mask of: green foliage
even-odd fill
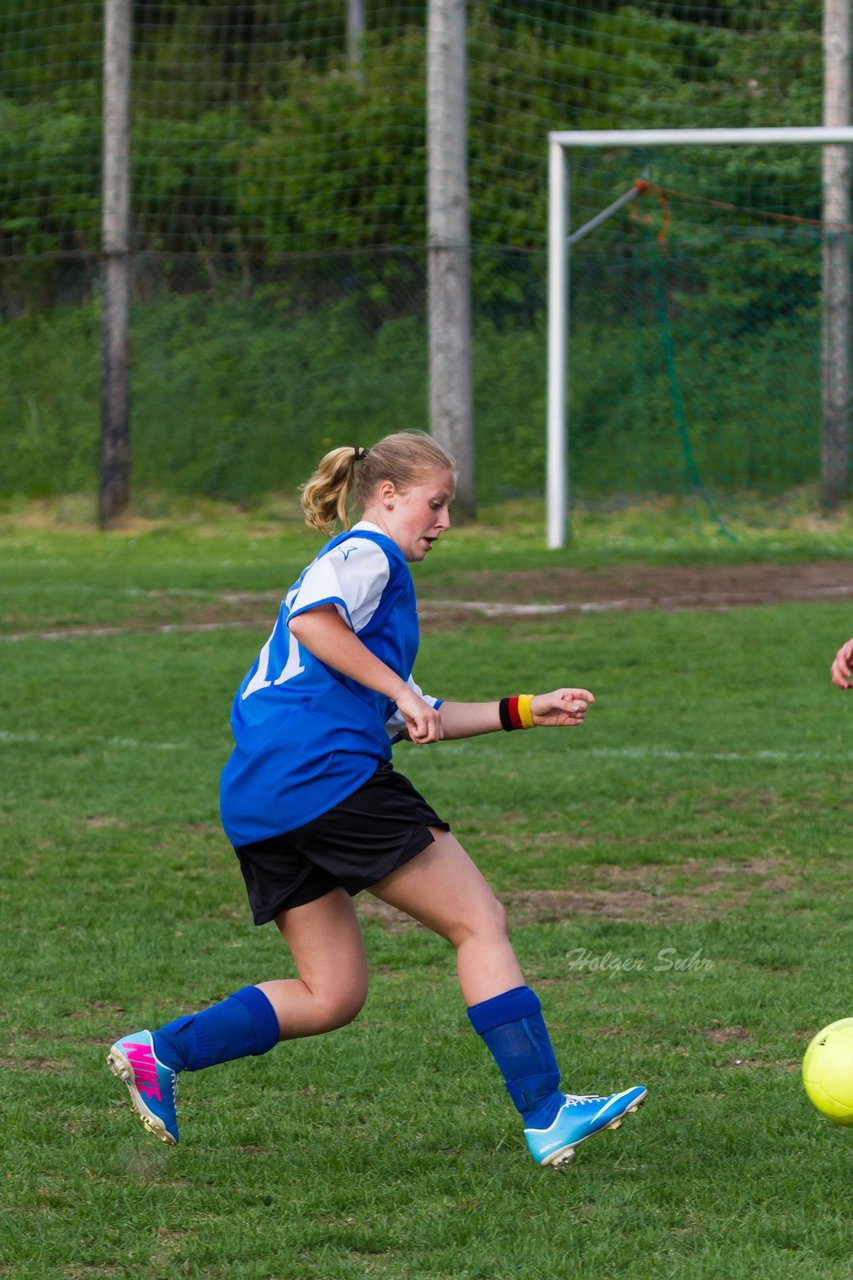
[[[370,342],[351,303],[341,302],[302,315],[277,292],[263,290],[249,302],[233,300],[212,308],[197,297],[169,303],[168,341],[161,340],[161,307],[139,314],[139,341],[147,344],[137,364],[137,477],[142,488],[204,494],[242,500],[272,487],[294,491],[331,443],[369,442],[402,425],[424,428],[423,333],[407,320],[389,322],[375,343]],[[179,433],[174,430],[173,402],[186,406]]]
[[[574,337],[570,411],[571,469],[580,493],[598,497],[638,492],[685,493],[690,487],[687,459],[678,430],[676,396],[683,405],[689,441],[704,483],[724,495],[746,490],[772,494],[816,480],[819,473],[819,366],[816,315],[810,328],[778,322],[744,343],[725,333],[711,336],[698,329],[674,330],[674,373],[669,372],[663,350],[665,332],[657,322],[633,332],[609,330],[595,323],[579,326]]]
[[[385,430],[426,422],[426,42],[424,6],[368,0],[358,68],[347,65],[344,3],[255,0],[241,4],[135,0],[133,85],[133,462],[135,486],[238,498],[298,483],[326,439],[374,439]],[[598,212],[642,173],[657,187],[572,252],[572,486],[591,496],[642,490],[681,491],[686,453],[674,406],[680,395],[702,477],[722,490],[759,486],[773,492],[815,478],[817,462],[817,229],[789,221],[821,218],[817,150],[739,148],[689,156],[657,153],[572,158],[573,226]],[[546,135],[553,128],[806,123],[821,115],[820,16],[808,0],[727,0],[716,7],[665,0],[573,5],[556,0],[522,0],[510,6],[475,0],[468,7],[468,121],[478,476],[481,498],[541,491],[544,482]],[[0,314],[0,493],[75,491],[93,485],[99,423],[97,275],[100,263],[101,7],[95,0],[26,1],[0,13]]]
[[[425,221],[425,98],[422,71],[424,52],[422,36],[415,34],[399,39],[391,49],[366,43],[363,62],[364,80],[352,74],[324,75],[303,71],[288,98],[267,100],[257,109],[255,137],[238,158],[236,213],[255,251],[274,262],[280,254],[311,250],[349,250],[423,244]]]
[[[100,325],[96,308],[74,307],[26,316],[0,327],[0,485],[0,492],[34,495],[91,490],[97,473],[100,381]]]
[[[409,319],[390,320],[373,338],[361,322],[360,303],[343,301],[318,308],[300,308],[283,291],[269,288],[248,299],[191,295],[136,308],[133,319],[133,453],[135,482],[140,489],[243,499],[271,488],[296,488],[329,445],[355,439],[369,443],[391,429],[426,426],[425,339],[421,324]],[[95,474],[99,428],[98,307],[55,310],[50,317],[25,318],[0,327],[0,439],[4,453],[0,492],[36,494],[90,489]]]
[[[16,0],[12,3],[0,5],[0,83],[4,96],[19,104],[53,100],[58,86],[72,87],[76,93],[88,95],[88,86],[100,84],[103,49],[102,27],[104,0]]]
[[[423,245],[425,230],[425,40],[422,11],[404,6],[369,10],[358,72],[346,68],[341,4],[304,7],[259,2],[238,7],[139,3],[136,7],[133,152],[137,247],[164,253],[250,254],[256,272],[283,254]],[[473,4],[469,17],[469,139],[472,235],[475,243],[524,247],[545,242],[544,138],[551,127],[711,124],[813,123],[820,106],[820,34],[810,9],[769,10],[747,20],[739,4],[712,13],[689,5],[520,6],[508,16],[499,5]],[[67,47],[58,39],[35,80],[6,80],[2,141],[2,203],[7,253],[96,252],[100,122],[95,6],[81,1],[65,7],[76,34]],[[764,182],[748,156],[731,158],[736,187],[751,175],[753,205],[772,207],[774,160]],[[35,5],[23,15],[18,55],[24,62],[37,30]],[[78,42],[85,41],[90,61],[77,57]],[[19,100],[35,110],[15,110]]]
[[[245,297],[228,291],[163,298],[136,306],[133,317],[132,451],[136,491],[182,493],[245,501],[272,489],[293,491],[331,443],[370,443],[388,431],[427,425],[426,333],[420,311],[396,306],[389,258],[386,284],[367,282],[351,295],[323,302],[300,288],[266,285]],[[704,482],[727,494],[748,488],[776,494],[814,480],[819,471],[818,315],[813,309],[764,323],[745,339],[741,329],[675,298],[667,317],[656,310],[653,279],[633,308],[620,307],[613,280],[594,289],[578,281],[585,307],[573,316],[570,416],[572,485],[578,495],[686,492],[690,485],[675,403],[683,402],[691,444]],[[33,495],[90,490],[94,485],[100,420],[99,309],[95,304],[15,320],[0,328],[0,493]],[[474,386],[478,488],[481,501],[545,491],[545,328],[541,312],[526,319],[520,302],[518,318],[497,305],[480,312],[474,332]],[[399,315],[380,324],[370,312],[373,306]],[[400,263],[404,290],[411,263],[405,256]],[[674,365],[668,366],[665,342],[674,350]],[[525,285],[535,296],[538,272]]]
[[[100,216],[100,190],[91,179],[98,169],[100,149],[100,120],[85,100],[72,107],[69,101],[72,95],[67,91],[48,102],[24,105],[0,97],[0,252],[4,256],[20,253],[29,258],[45,257],[69,251],[91,251],[98,243]]]

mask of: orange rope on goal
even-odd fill
[[[641,196],[650,191],[657,195],[665,209],[665,225],[658,234],[658,240],[665,241],[670,219],[669,198],[704,204],[731,212],[807,226],[830,227],[837,232],[853,232],[853,225],[841,224],[830,224],[821,219],[809,218],[760,209],[698,195],[661,186],[643,179],[637,179],[633,185]],[[640,217],[634,209],[630,215],[637,220],[648,224],[649,219]]]
[[[657,233],[657,238],[660,243],[665,243],[668,234],[670,223],[670,207],[665,193],[665,189],[644,179],[639,179],[632,183],[639,196],[643,196],[649,191],[653,191],[658,197],[663,209],[663,225]],[[635,207],[630,212],[630,218],[647,226],[651,226],[651,215],[641,215]]]

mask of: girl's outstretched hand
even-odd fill
[[[576,726],[583,724],[588,704],[596,702],[593,694],[588,690],[577,688],[562,688],[551,692],[532,696],[531,711],[536,725],[553,727]]]

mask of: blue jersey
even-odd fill
[[[404,724],[394,702],[329,667],[300,645],[287,627],[290,619],[320,605],[332,604],[360,641],[420,694],[411,676],[420,638],[412,573],[397,545],[374,525],[362,522],[329,542],[287,593],[271,635],[236,693],[231,716],[235,745],[221,778],[221,816],[226,833],[235,847],[285,833],[325,813],[355,791],[391,753],[391,745]]]

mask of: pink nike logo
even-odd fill
[[[151,1048],[145,1045],[129,1042],[125,1042],[122,1047],[133,1069],[136,1084],[140,1092],[151,1098],[162,1101],[160,1088],[157,1077],[156,1062]]]

